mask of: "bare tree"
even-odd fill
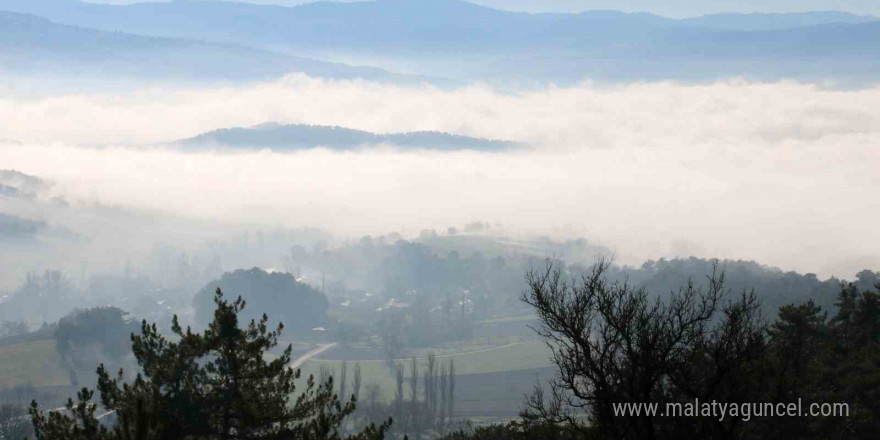
[[[749,375],[763,352],[763,336],[765,331],[754,292],[745,292],[738,298],[725,303],[724,276],[716,269],[708,279],[708,286],[705,292],[690,284],[664,299],[651,300],[647,290],[634,288],[626,283],[609,283],[603,275],[611,263],[601,260],[580,282],[566,280],[550,261],[546,270],[527,274],[529,288],[522,299],[535,308],[541,322],[538,332],[547,341],[558,371],[558,378],[552,382],[553,394],[549,404],[535,397],[528,402],[532,414],[544,415],[577,428],[582,423],[560,407],[589,414],[593,425],[609,439],[734,438],[737,420],[696,419],[683,423],[674,418],[659,418],[652,414],[622,417],[614,412],[614,404],[624,402],[682,402],[691,400],[750,401]]]

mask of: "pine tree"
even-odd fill
[[[31,413],[38,440],[197,440],[340,439],[341,422],[355,409],[355,398],[342,402],[334,392],[332,376],[323,383],[316,383],[313,377],[307,378],[305,391],[291,402],[299,372],[290,368],[292,346],[288,346],[278,357],[270,361],[265,360],[265,353],[277,346],[283,324],[271,331],[267,329],[267,316],[240,328],[238,318],[246,303],[240,298],[233,302],[225,301],[219,288],[215,295],[216,310],[209,328],[201,334],[182,329],[175,316],[171,329],[179,341],[172,342],[158,332],[155,324],[142,323],[141,335],[132,335],[132,350],[143,372],[130,384],[125,382],[122,370],[116,378],[110,376],[102,364],[98,370],[98,387],[103,405],[118,416],[117,426],[112,430],[100,427],[95,416],[96,405],[90,402],[93,393],[85,389],[79,394],[79,404],[68,403],[72,416],[57,413],[43,414],[33,403]],[[391,420],[379,426],[372,426],[351,438],[362,440],[383,439]]]

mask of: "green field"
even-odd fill
[[[536,315],[529,314],[531,315],[506,316],[502,317],[483,320],[478,322],[478,324],[483,325],[504,323],[515,322],[519,322],[526,323],[534,321],[538,319]]]
[[[67,372],[61,365],[59,357],[56,351],[54,340],[40,340],[19,344],[0,346],[0,388],[8,388],[23,385],[32,385],[37,387],[50,386],[64,386],[69,384],[69,376]]]
[[[551,364],[549,352],[543,342],[536,340],[525,340],[498,346],[489,346],[473,343],[458,346],[458,352],[452,346],[437,350],[437,360],[444,365],[448,365],[449,360],[454,360],[458,382],[456,393],[458,402],[457,411],[462,417],[485,416],[515,416],[521,405],[523,394],[532,388],[539,372],[543,377]],[[24,385],[32,385],[37,387],[69,386],[69,375],[62,366],[53,340],[39,340],[20,344],[0,346],[0,389]],[[353,369],[355,364],[361,365],[362,373],[361,397],[365,397],[368,386],[377,385],[385,402],[393,400],[396,386],[393,374],[385,361],[379,360],[348,361],[349,369],[345,394],[352,393]],[[307,376],[312,374],[318,377],[322,366],[329,368],[338,385],[342,361],[335,359],[311,359],[302,366],[303,379],[297,383],[297,390],[302,392]],[[424,372],[428,350],[415,351],[420,374]],[[411,361],[407,359],[396,362],[405,367],[406,381],[404,385],[404,394],[409,397],[408,381]],[[311,347],[303,346],[296,351],[304,353]],[[327,357],[334,357],[334,350],[326,352]],[[420,394],[424,384],[419,377]],[[346,350],[338,350],[336,354],[344,354]]]
[[[550,353],[543,341],[532,340],[512,343],[501,347],[488,348],[460,353],[444,354],[437,356],[439,362],[446,364],[450,359],[454,360],[456,375],[480,374],[527,370],[551,366]],[[346,393],[350,392],[351,383],[353,375],[351,370],[357,362],[362,368],[362,392],[370,384],[375,384],[380,387],[386,400],[393,399],[396,387],[393,374],[385,361],[371,360],[367,361],[348,362],[349,370]],[[311,374],[318,377],[321,366],[329,367],[334,377],[338,378],[342,365],[342,360],[318,359],[310,359],[301,368],[304,378]],[[405,366],[406,377],[410,376],[410,360],[397,361]],[[418,362],[420,373],[424,370],[427,360],[419,357]],[[331,358],[334,354],[330,351],[327,356]],[[408,386],[405,386],[405,393],[408,393]]]

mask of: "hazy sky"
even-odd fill
[[[775,13],[836,10],[862,14],[880,15],[880,1],[875,0],[704,0],[471,0],[471,2],[499,8],[535,12],[574,12],[595,9],[608,9],[632,12],[645,11],[671,17],[680,17],[701,15],[722,12],[771,12]],[[304,0],[242,0],[254,3],[288,5],[293,5],[312,2]],[[133,0],[90,0],[95,2],[123,4],[138,2]]]
[[[283,80],[254,86],[199,90],[146,89],[131,93],[71,95],[37,99],[0,98],[0,133],[22,144],[0,144],[3,166],[54,180],[65,197],[200,218],[321,227],[337,233],[357,235],[447,227],[477,220],[502,223],[508,231],[586,237],[614,248],[623,263],[674,254],[751,259],[793,270],[850,276],[856,269],[879,266],[877,221],[880,199],[871,196],[880,185],[880,106],[880,88],[855,91],[825,90],[817,86],[787,82],[764,84],[734,81],[698,86],[659,83],[604,87],[553,88],[511,95],[476,86],[453,90],[396,86],[358,81],[324,81],[293,75]],[[339,153],[321,150],[303,152],[185,153],[167,149],[124,147],[84,148],[73,144],[113,144],[171,140],[222,127],[253,125],[269,121],[345,126],[377,132],[432,130],[533,143],[534,149],[502,154],[477,153],[404,152],[389,148]]]

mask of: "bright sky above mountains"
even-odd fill
[[[819,11],[844,11],[857,14],[867,14],[880,16],[880,1],[873,0],[689,0],[472,0],[470,2],[502,9],[536,12],[575,12],[596,9],[606,9],[630,12],[647,12],[670,17],[685,17],[724,12],[748,13],[752,12],[777,13]],[[246,2],[263,4],[294,5],[311,2],[315,0],[236,0]],[[126,4],[141,2],[138,0],[89,0],[98,3]]]

